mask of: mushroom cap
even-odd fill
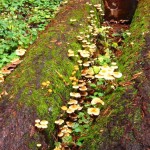
[[[118,64],[115,62],[111,62],[111,66],[112,65],[116,66]]]
[[[77,70],[75,71],[79,70],[79,66],[77,65],[75,65],[74,68],[74,70]]]
[[[79,103],[78,102],[78,101],[73,99],[69,99],[71,100],[67,103],[70,105]]]
[[[114,80],[115,79],[112,75],[108,74],[104,76],[104,79],[107,80]]]
[[[64,133],[63,132],[59,132],[58,135],[58,137],[63,137]],[[58,150],[60,150],[59,148]],[[57,149],[56,148],[56,150],[57,150]]]
[[[68,53],[68,57],[74,57],[75,56],[74,53]]]
[[[104,78],[104,76],[100,74],[98,74],[94,76],[96,77],[94,78],[100,79]]]
[[[84,67],[89,67],[90,66],[90,62],[89,61],[84,63],[83,64]]]
[[[83,50],[82,50],[78,53],[80,53],[81,57],[85,58],[89,58],[90,56],[90,55],[89,51]]]
[[[21,56],[23,56],[25,54],[26,50],[24,49],[18,49],[15,51],[16,55]]]
[[[87,87],[85,86],[83,86],[78,89],[81,91],[87,91]]]
[[[115,70],[116,69],[118,69],[118,66],[114,66],[116,65],[110,67]]]
[[[38,147],[41,147],[43,145],[39,143],[40,144],[35,145]]]
[[[94,79],[94,76],[92,75],[86,75],[85,77],[90,79]]]
[[[92,75],[94,75],[94,72],[92,68],[91,67],[87,70],[87,74]]]
[[[40,119],[36,119],[35,122],[36,123],[40,123]]]
[[[80,87],[82,87],[87,84],[84,82],[77,85]]]
[[[65,111],[68,109],[66,106],[62,106],[61,109]]]
[[[121,78],[122,77],[122,73],[118,72],[113,72],[113,74],[112,75],[116,78]]]
[[[4,67],[0,70],[0,72],[3,74],[10,74],[11,72],[11,71]]]
[[[66,123],[68,127],[72,127],[73,125],[73,123],[68,121]]]
[[[48,121],[47,120],[44,120],[40,121],[40,124],[43,125],[47,125],[48,123]]]
[[[82,83],[85,81],[81,79],[77,82]]]
[[[83,69],[81,72],[82,77],[83,76],[87,75],[88,69]]]
[[[80,98],[81,97],[80,93],[71,92],[70,95],[72,97]]]
[[[78,89],[80,87],[77,85],[73,85],[72,88],[74,89]]]
[[[70,106],[69,105],[69,109],[74,110],[75,111],[76,109],[77,111],[79,106],[75,104],[74,104]]]
[[[100,70],[99,74],[101,75],[105,75],[104,76],[108,74],[109,72],[109,71],[105,69],[101,69],[103,70]]]
[[[82,93],[81,91],[81,96],[87,96],[88,94],[88,92],[84,91]]]
[[[94,13],[94,10],[91,10],[90,13]]]
[[[56,124],[60,125],[64,123],[64,120],[62,119],[58,119],[60,120],[56,120],[55,123]]]
[[[92,105],[94,105],[98,103],[102,104],[103,105],[104,105],[104,101],[103,101],[99,98],[95,97],[97,98],[93,98],[91,102]]]
[[[68,108],[66,112],[69,114],[74,113],[75,110]]]
[[[0,76],[0,83],[4,82],[4,77],[2,76]]]
[[[11,63],[15,65],[17,65],[21,63],[23,61],[18,58],[16,58],[12,60]]]
[[[70,49],[69,48],[68,53],[74,53],[74,51]]]
[[[81,60],[76,61],[80,64],[84,61]]]
[[[96,116],[100,114],[100,109],[98,108],[88,108],[87,113],[90,115],[96,115]]]
[[[48,128],[48,125],[46,124],[41,124],[41,128],[44,129]]]

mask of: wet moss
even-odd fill
[[[82,149],[90,150],[103,149],[110,149],[111,145],[112,145],[121,139],[121,138],[124,133],[125,128],[124,127],[126,120],[129,120],[134,123],[138,130],[139,130],[139,126],[141,122],[141,113],[140,109],[135,110],[135,114],[125,113],[130,107],[132,110],[132,104],[134,97],[137,93],[137,89],[133,86],[135,85],[131,85],[126,87],[121,87],[121,86],[112,93],[111,94],[107,94],[104,100],[107,103],[101,112],[103,114],[97,120],[97,121],[87,135],[88,135],[86,140],[85,141]],[[131,36],[125,39],[123,48],[123,55],[118,59],[119,68],[123,73],[124,77],[122,81],[125,82],[130,81],[134,74],[141,71],[141,68],[134,70],[133,69],[136,61],[139,59],[140,53],[142,49],[145,44],[145,35],[148,33],[149,29],[148,30],[150,20],[150,16],[149,11],[150,7],[148,0],[143,0],[145,1],[140,1],[137,9],[130,27]],[[131,42],[135,43],[132,46]],[[132,134],[131,137],[133,136]]]

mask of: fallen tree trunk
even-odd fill
[[[120,88],[112,94],[107,96],[104,100],[106,103],[106,108],[100,113],[104,114],[99,117],[96,123],[90,131],[82,149],[91,150],[148,150],[150,147],[150,127],[149,129],[150,124],[149,120],[150,114],[149,110],[150,94],[149,95],[150,87],[150,68],[149,70],[150,62],[150,56],[149,52],[150,46],[150,32],[149,34],[150,26],[150,16],[149,12],[150,8],[149,0],[140,0],[132,22],[130,28],[131,36],[126,39],[123,47],[122,48],[122,55],[118,59],[119,67],[123,73],[124,79],[121,84]]]
[[[2,99],[0,102],[0,138],[0,150],[26,150],[30,149],[37,150],[36,143],[42,143],[42,149],[48,149],[46,142],[50,143],[50,150],[53,146],[53,135],[55,127],[54,122],[60,112],[60,106],[65,103],[68,98],[70,90],[70,86],[68,86],[69,78],[72,72],[74,64],[68,59],[67,54],[68,49],[72,49],[76,50],[80,49],[80,44],[77,42],[76,37],[80,31],[83,31],[86,27],[88,23],[87,16],[89,11],[89,7],[85,3],[91,0],[71,0],[68,4],[61,9],[59,13],[54,20],[52,20],[50,24],[47,28],[39,37],[35,43],[29,48],[27,53],[22,64],[10,75],[6,79],[5,83],[0,86],[0,90],[2,94]],[[45,132],[47,133],[42,136],[39,136],[34,126],[34,122],[37,118],[41,119],[45,119],[49,121],[49,128]],[[43,89],[42,83],[47,81],[51,82],[48,87]],[[75,19],[77,20],[73,25],[70,21],[70,19]],[[63,75],[63,80],[59,78],[59,74]],[[52,94],[48,93],[48,89],[52,90]],[[97,0],[92,0],[92,2],[100,2]],[[82,22],[82,26],[78,25]]]

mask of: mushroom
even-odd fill
[[[83,76],[87,75],[87,73],[88,69],[86,68],[81,71],[81,75]]]
[[[95,97],[97,98],[93,98],[91,102],[92,105],[94,105],[98,103],[102,103],[100,104],[104,105],[104,101],[103,101],[99,98]]]
[[[78,102],[78,101],[73,99],[69,99],[71,100],[67,103],[70,105],[79,103]]]
[[[92,11],[91,9],[90,13],[94,13],[93,9]]]
[[[68,108],[65,106],[63,106],[60,108],[64,111],[66,111]]]
[[[116,78],[121,78],[122,77],[122,73],[118,72],[113,72],[113,74],[112,75]]]
[[[85,77],[89,79],[94,79],[94,76],[92,75],[86,75]]]
[[[12,60],[11,63],[15,65],[17,65],[21,63],[23,61],[18,58],[16,58]]]
[[[15,51],[16,55],[21,56],[23,56],[25,54],[26,50],[24,49],[18,49]]]
[[[115,62],[111,62],[111,65],[116,66],[118,64]]]
[[[74,57],[75,55],[73,50],[69,49],[68,52],[68,57]]]
[[[94,76],[96,77],[94,78],[100,79],[104,78],[104,76],[100,74],[98,74]]]
[[[84,82],[77,85],[80,87],[82,87],[87,84]]]
[[[48,121],[47,120],[43,120],[39,123],[42,125],[47,125],[48,123]]]
[[[83,86],[78,89],[81,91],[87,91],[87,87],[85,86]]]
[[[58,119],[60,120],[56,120],[55,123],[56,124],[60,125],[64,123],[64,120],[62,119]]]
[[[77,85],[73,85],[72,88],[74,89],[78,89],[80,87]]]
[[[58,137],[63,137],[64,133],[60,132],[58,133]],[[58,150],[60,150],[59,148]],[[56,150],[57,150],[57,149],[56,148]]]
[[[41,125],[39,123],[35,123],[35,125],[37,128],[41,128]]]
[[[87,113],[90,115],[96,115],[96,116],[100,114],[100,109],[98,108],[88,108]]]
[[[68,121],[66,122],[67,126],[71,128],[73,125],[73,123]]]
[[[74,112],[75,110],[68,108],[66,112],[69,114],[75,113]]]
[[[83,61],[81,60],[76,61],[80,64],[82,64]]]
[[[1,73],[4,74],[10,74],[11,72],[11,71],[4,67],[4,68],[1,69]]]
[[[104,69],[102,70],[100,70],[99,74],[104,76],[105,75],[109,74],[108,73],[108,70]]]
[[[69,105],[69,109],[74,110],[75,111],[76,109],[77,111],[79,106],[75,104],[74,104],[70,106]]]
[[[36,119],[35,122],[36,123],[40,123],[40,119]]]
[[[80,53],[81,57],[85,58],[89,58],[90,57],[90,53],[88,51],[84,50],[83,49]]]
[[[39,147],[43,146],[40,144],[35,145],[38,147]]]
[[[89,94],[85,91],[84,91],[80,93],[82,97],[83,96],[84,97],[88,95]]]
[[[2,76],[0,76],[0,83],[4,82],[4,77]]]
[[[118,69],[118,66],[114,66],[116,65],[110,67],[115,70],[116,69]]]
[[[73,113],[69,115],[70,118],[74,120],[76,120],[78,117],[78,115],[74,113]]]
[[[48,128],[48,125],[46,124],[41,124],[41,128],[44,129]]]
[[[108,74],[106,75],[104,75],[104,79],[107,80],[114,80],[115,79],[112,75]]]
[[[91,62],[90,61],[86,61],[88,62],[83,63],[84,68],[85,67],[89,67]]]
[[[87,40],[82,40],[83,43],[87,43]]]
[[[78,20],[74,19],[70,19],[70,22],[76,22]]]
[[[80,98],[81,97],[80,93],[71,92],[70,95],[71,97]]]

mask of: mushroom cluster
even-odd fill
[[[47,120],[43,120],[41,121],[38,119],[36,119],[35,122],[35,127],[36,127],[40,129],[44,129],[48,128],[48,121]]]
[[[101,90],[105,89],[107,85],[113,86],[114,80],[122,77],[122,73],[117,71],[118,67],[116,63],[114,62],[111,63],[112,54],[109,49],[109,44],[107,44],[109,36],[109,31],[110,27],[103,26],[99,28],[97,27],[96,22],[97,22],[96,17],[94,14],[95,11],[99,11],[102,16],[103,12],[100,4],[96,4],[98,5],[94,5],[95,10],[90,10],[90,14],[87,18],[89,22],[86,32],[81,32],[77,37],[78,42],[82,45],[82,49],[76,51],[79,53],[75,55],[75,51],[70,49],[68,51],[68,58],[76,57],[75,61],[76,61],[77,65],[75,65],[70,80],[72,84],[72,90],[70,93],[70,97],[69,101],[65,105],[61,107],[62,113],[59,117],[59,119],[55,121],[58,130],[57,134],[59,145],[54,148],[62,150],[65,146],[70,147],[72,145],[76,146],[76,142],[82,133],[81,129],[75,128],[78,126],[82,126],[85,124],[89,125],[93,120],[100,115],[100,109],[106,104],[103,100],[103,96],[98,95],[94,94],[97,90]],[[96,41],[98,37],[103,37],[100,39],[102,42],[103,48],[97,47]],[[65,142],[65,138],[70,138],[75,140],[69,143]],[[90,84],[97,85],[98,81],[101,86],[96,86],[93,90]],[[81,74],[79,80],[76,75],[77,71]],[[87,2],[89,6],[93,5]],[[85,119],[90,118],[88,121]],[[102,49],[103,53],[100,53]],[[73,22],[75,20],[70,20]],[[103,81],[102,83],[99,81]],[[101,89],[99,88],[104,87]],[[99,57],[104,56],[105,57]]]

